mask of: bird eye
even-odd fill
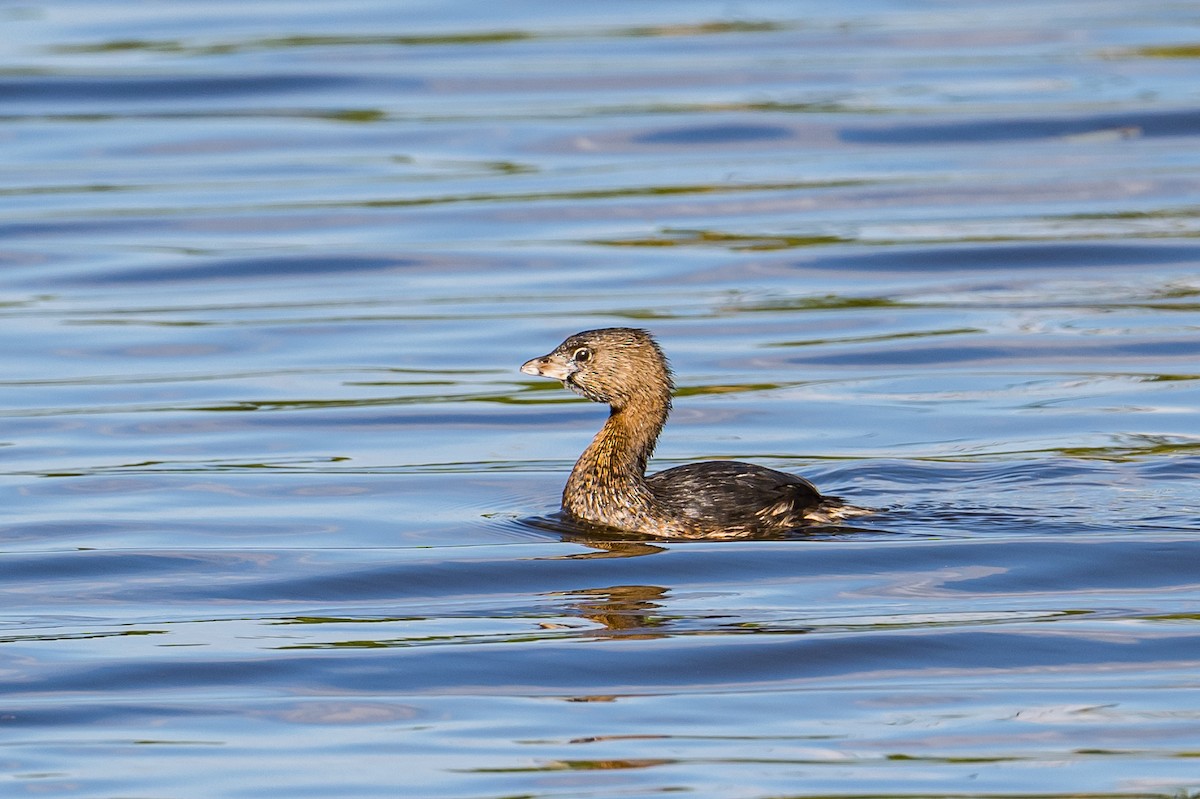
[[[586,363],[590,358],[592,353],[588,347],[582,347],[577,349],[573,355],[573,360],[577,363]]]

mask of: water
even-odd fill
[[[1200,11],[1190,2],[1012,2],[986,7],[932,2],[495,4],[63,2],[0,7],[0,325],[4,424],[0,431],[0,795],[87,797],[540,797],[1187,797],[1200,793],[1200,300]],[[797,472],[879,515],[779,540],[681,543],[582,539],[552,519],[563,480],[605,411],[516,369],[575,330],[615,324],[651,327],[673,360],[681,390],[656,466],[727,455]]]

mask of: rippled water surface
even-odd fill
[[[624,798],[635,797],[1198,797],[1200,782],[1200,8],[1190,1],[557,3],[42,2],[0,4],[0,498],[0,795],[143,799],[262,797]],[[516,369],[580,328],[647,326],[670,354],[681,389],[655,467],[728,456],[798,472],[878,515],[777,540],[678,542],[580,538],[553,518],[564,477],[606,411]]]

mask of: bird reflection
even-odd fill
[[[532,517],[521,520],[523,524],[556,534],[564,541],[581,545],[593,551],[552,556],[547,559],[582,559],[641,556],[666,552],[666,547],[660,544],[647,542],[644,537],[601,528],[595,528],[576,523],[561,514],[552,514],[546,516]]]
[[[566,539],[588,546],[592,551],[577,553],[561,556],[564,559],[586,559],[624,557],[635,557],[656,554],[666,551],[666,547],[642,541],[622,541],[591,539],[584,539],[577,537],[571,537]]]
[[[601,634],[619,633],[622,637],[645,638],[655,638],[667,636],[666,628],[670,620],[661,614],[660,610],[667,594],[667,588],[651,585],[623,585],[600,588],[583,589],[555,594],[573,600],[564,612],[586,619],[602,626]]]

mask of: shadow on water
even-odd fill
[[[1076,117],[1008,119],[991,119],[982,121],[910,125],[896,125],[877,128],[844,128],[839,135],[843,140],[851,143],[901,145],[941,145],[951,143],[982,143],[1031,139],[1074,137],[1107,132],[1119,137],[1163,137],[1200,135],[1200,110],[1187,109],[1179,111],[1149,111]]]
[[[911,248],[898,247],[893,249],[844,255],[825,255],[814,263],[805,263],[808,268],[863,271],[911,271],[923,273],[945,271],[1000,271],[1093,269],[1116,266],[1128,269],[1132,264],[1145,266],[1194,263],[1200,256],[1200,244],[1182,243],[1165,244],[1149,242],[1142,244],[1120,244],[1100,242],[1060,242],[1028,244],[986,244],[970,247],[951,246]]]

